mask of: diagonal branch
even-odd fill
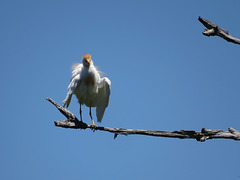
[[[197,132],[192,130],[188,130],[172,131],[173,132],[165,131],[159,131],[135,129],[112,128],[111,128],[98,126],[93,130],[107,131],[111,133],[114,133],[114,138],[116,138],[118,134],[127,135],[136,134],[140,135],[144,135],[162,137],[176,138],[185,139],[195,139],[198,141],[204,141],[210,139],[217,139],[221,138],[226,139],[240,140],[240,132],[232,128],[229,128],[228,131],[216,130],[208,130],[204,128],[202,128],[201,132]],[[91,125],[89,125],[85,123],[78,120],[74,114],[73,114],[68,110],[64,108],[58,104],[53,100],[50,98],[45,99],[47,100],[53,104],[67,119],[68,120],[63,120],[55,121],[55,126],[65,128],[81,129],[85,129],[89,128],[92,129]]]
[[[202,31],[203,35],[208,36],[218,36],[228,41],[229,42],[235,43],[236,44],[240,44],[240,39],[234,37],[228,34],[230,33],[226,30],[221,28],[215,24],[208,20],[204,19],[199,16],[198,20],[204,25],[207,29],[206,28],[203,32]]]

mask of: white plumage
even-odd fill
[[[92,122],[92,126],[96,126],[93,120],[91,113],[91,107],[96,107],[96,114],[98,122],[101,122],[106,108],[108,106],[111,87],[111,81],[106,77],[101,78],[99,72],[94,65],[90,54],[85,54],[83,57],[82,62],[81,64],[77,64],[73,66],[71,81],[68,87],[68,92],[66,97],[64,101],[63,102],[63,107],[67,106],[68,107],[71,101],[72,95],[75,94],[77,98],[80,105],[80,117],[82,121],[82,116],[81,105],[84,104],[89,107],[90,107],[90,111],[89,112]]]

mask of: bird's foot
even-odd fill
[[[90,126],[90,127],[94,132],[98,126],[94,123],[91,125]]]

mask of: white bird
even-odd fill
[[[96,111],[97,121],[101,123],[106,107],[108,106],[110,93],[111,89],[111,81],[106,77],[101,78],[100,75],[99,71],[97,69],[94,65],[90,54],[85,54],[82,59],[82,63],[80,64],[75,64],[73,67],[71,81],[68,87],[68,92],[64,101],[63,102],[63,107],[67,106],[68,107],[71,101],[72,95],[75,94],[77,98],[80,105],[80,117],[82,122],[82,114],[81,105],[85,104],[87,106],[90,108],[89,113],[90,116],[92,121],[92,127],[97,127],[93,120],[91,112],[91,107],[96,107]]]

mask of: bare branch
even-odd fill
[[[208,36],[218,36],[228,41],[229,42],[235,43],[236,44],[240,44],[240,39],[234,37],[228,34],[230,33],[226,30],[221,28],[215,24],[208,20],[204,19],[199,16],[198,20],[204,25],[207,29],[206,28],[203,32],[202,31],[203,35]]]
[[[198,141],[202,141],[202,142],[209,139],[217,139],[221,138],[226,139],[240,140],[240,132],[232,128],[229,128],[228,131],[216,130],[208,130],[204,128],[202,128],[201,132],[197,132],[192,130],[188,130],[172,131],[173,132],[165,131],[150,130],[132,129],[114,128],[104,127],[99,126],[93,129],[94,130],[107,131],[111,133],[114,133],[114,138],[116,138],[119,134],[124,135],[129,135],[133,134],[144,135],[162,137],[176,138],[185,139],[195,139]],[[55,121],[55,126],[60,127],[66,128],[81,129],[85,129],[89,128],[92,129],[91,125],[89,125],[85,123],[78,120],[74,114],[73,114],[68,110],[64,108],[58,104],[53,100],[51,98],[47,98],[47,100],[53,104],[67,119],[68,120],[63,120]]]

